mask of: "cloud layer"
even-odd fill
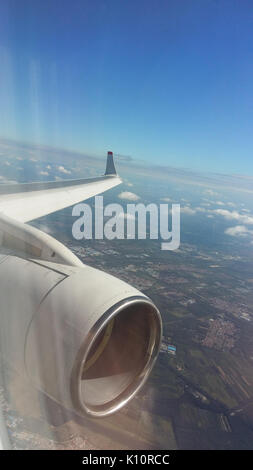
[[[119,199],[133,201],[137,201],[141,198],[136,194],[131,192],[125,191],[126,192],[121,192],[118,196]]]

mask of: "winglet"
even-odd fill
[[[107,161],[105,175],[116,175],[117,173],[114,164],[113,156],[113,152],[109,151],[107,153]]]

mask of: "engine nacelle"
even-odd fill
[[[149,298],[124,282],[108,274],[85,265],[80,267],[26,259],[9,255],[0,257],[0,351],[20,374],[27,374],[38,389],[66,408],[72,410],[81,415],[86,414],[99,417],[113,413],[126,404],[140,388],[148,377],[159,351],[162,332],[161,318],[158,310]]]

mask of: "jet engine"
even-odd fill
[[[0,255],[0,351],[18,373],[28,377],[36,388],[67,409],[79,414],[100,417],[108,415],[118,410],[132,398],[145,382],[150,373],[159,352],[162,329],[160,314],[151,300],[143,294],[126,283],[106,273],[85,265],[72,266],[38,259],[28,259],[6,253]]]

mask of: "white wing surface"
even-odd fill
[[[27,222],[40,217],[70,206],[104,192],[120,184],[121,180],[117,174],[114,165],[112,152],[108,152],[106,172],[104,176],[96,178],[56,181],[58,182],[46,182],[18,184],[6,184],[0,185],[0,219],[2,214],[20,222]]]

